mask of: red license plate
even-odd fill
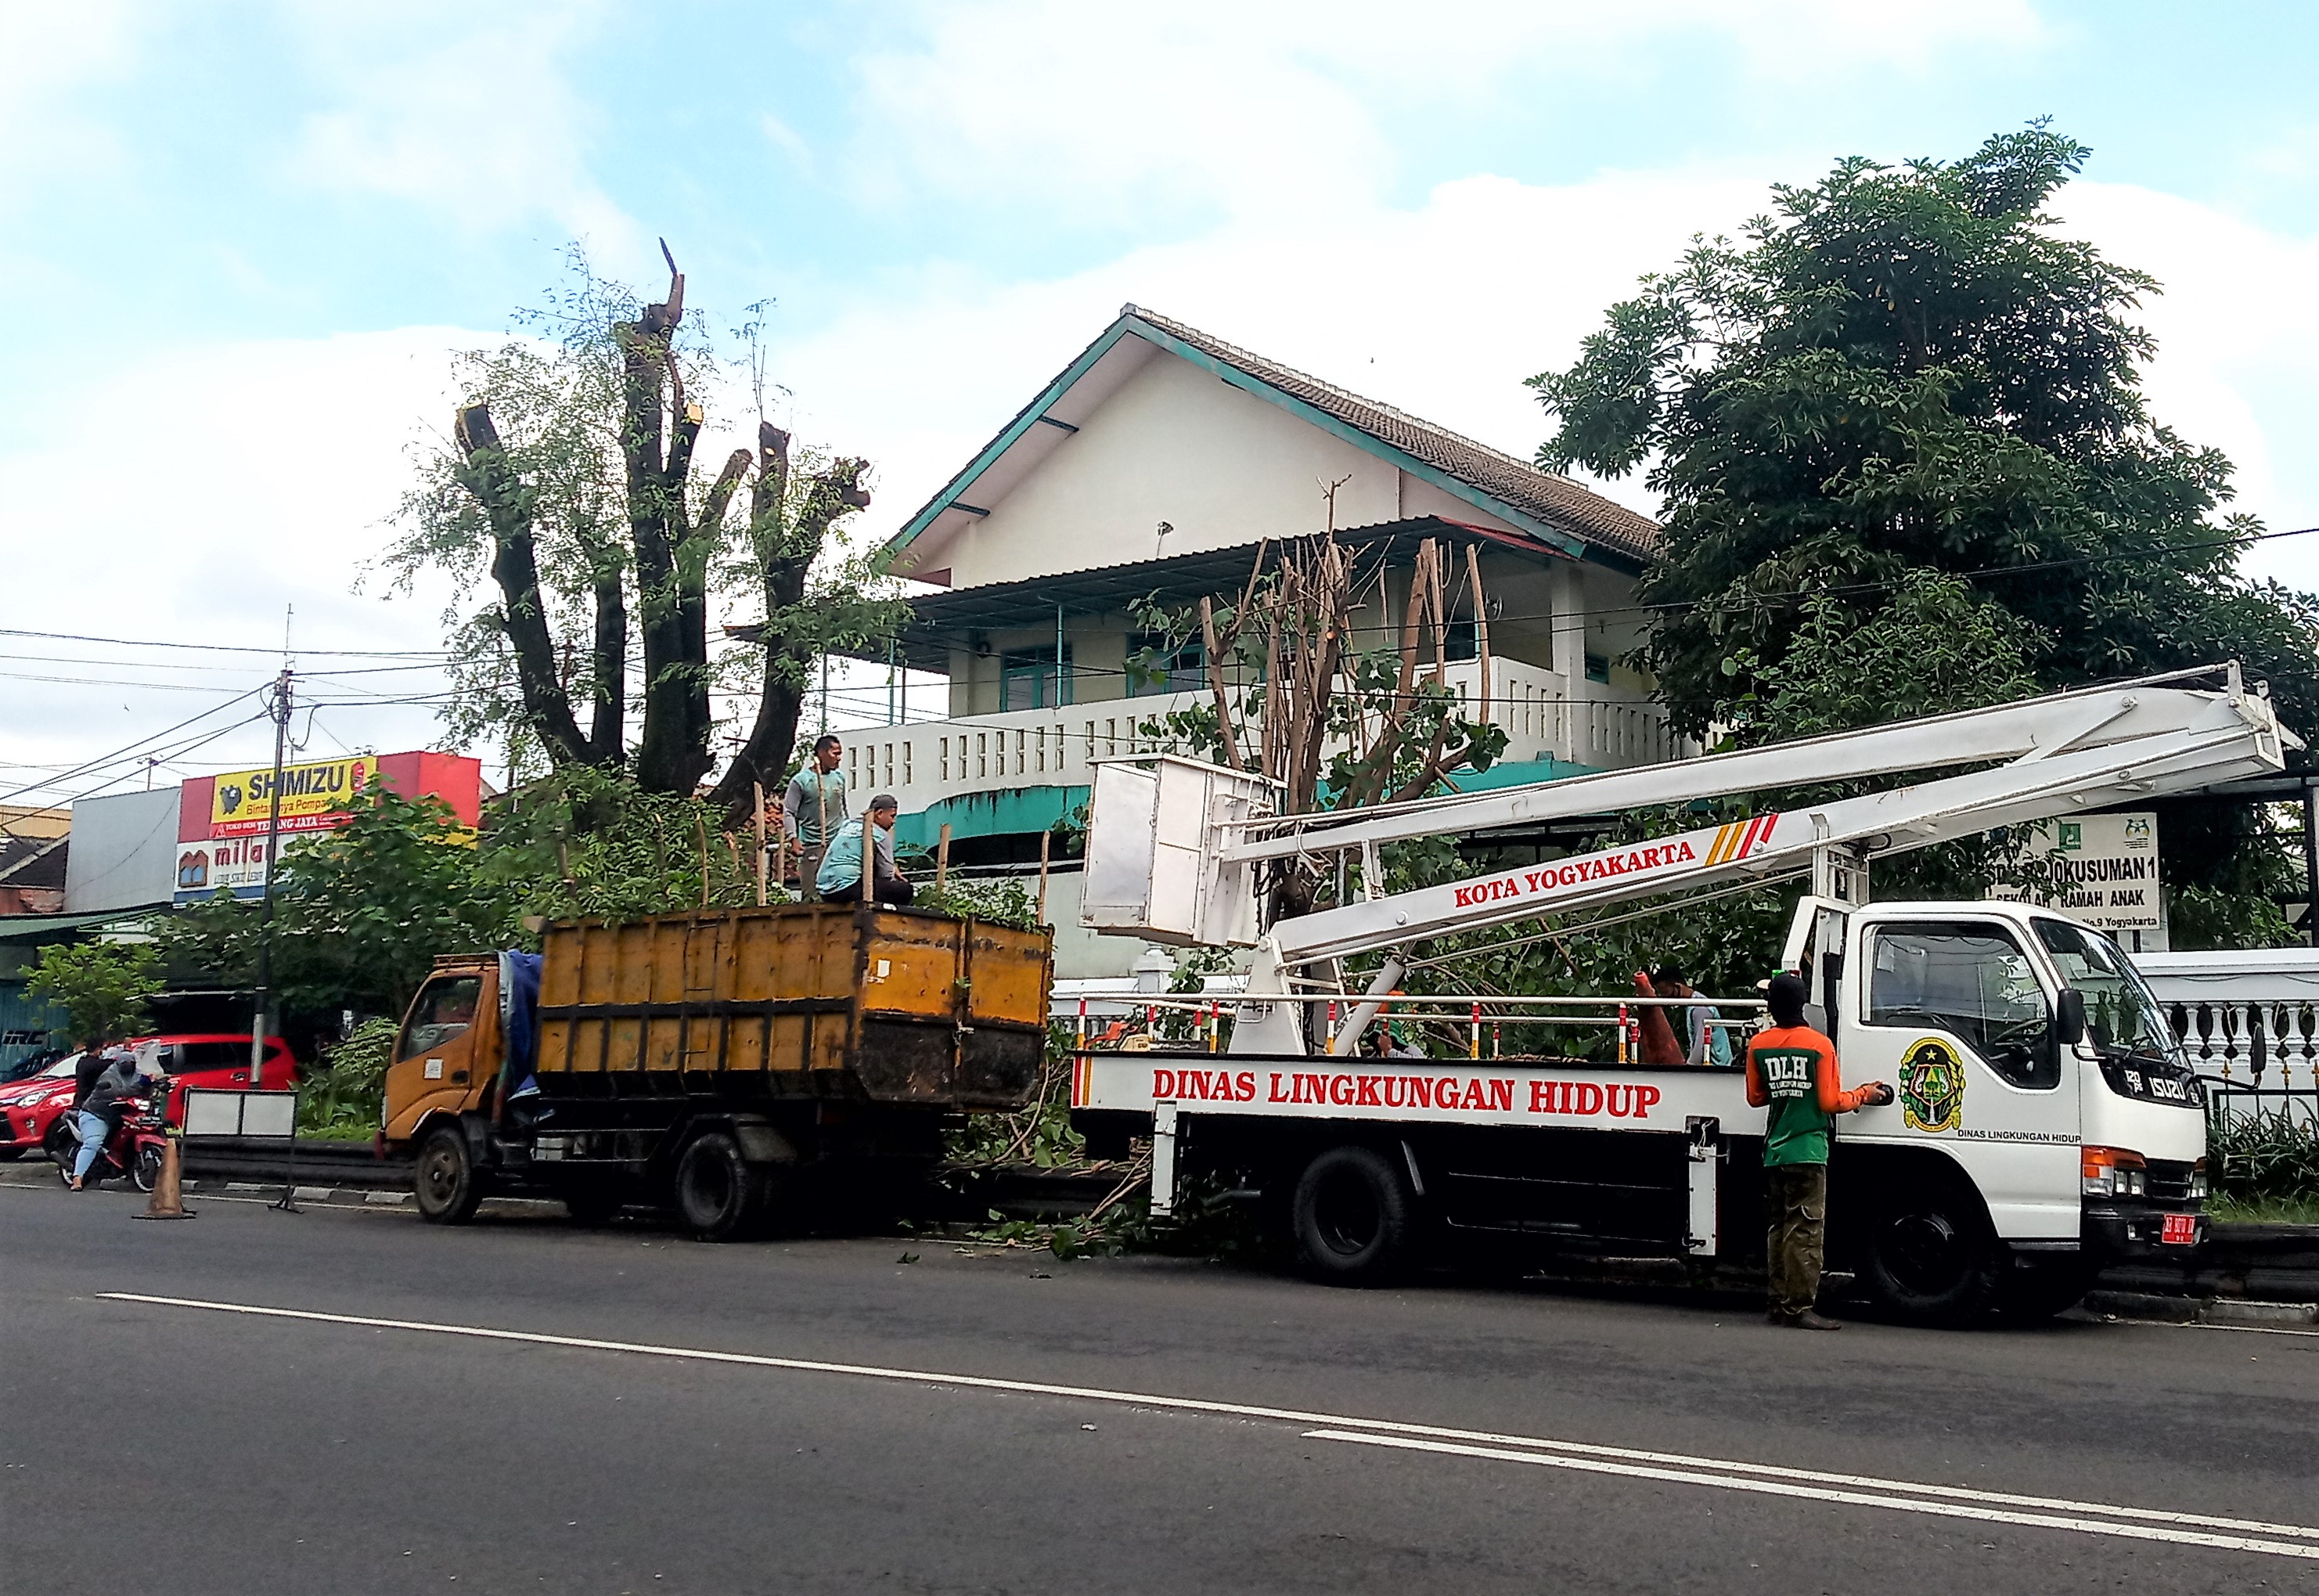
[[[2160,1239],[2162,1245],[2195,1246],[2197,1239],[2197,1217],[2190,1214],[2167,1214],[2162,1217],[2162,1225]]]

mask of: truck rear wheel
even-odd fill
[[[726,1131],[708,1131],[696,1137],[683,1150],[675,1177],[675,1195],[680,1215],[688,1231],[701,1240],[724,1241],[740,1239],[756,1231],[764,1222],[770,1193],[767,1171],[747,1161],[737,1138]]]
[[[421,1217],[431,1222],[449,1224],[464,1223],[473,1218],[483,1195],[482,1172],[476,1168],[465,1134],[457,1125],[441,1125],[429,1133],[419,1148],[414,1170],[415,1204]]]
[[[1877,1300],[1897,1314],[1917,1321],[1950,1325],[1963,1323],[1983,1315],[1996,1301],[2005,1258],[1978,1203],[1947,1182],[1893,1196],[1872,1222],[1863,1278]]]
[[[1365,1147],[1345,1144],[1320,1153],[1306,1168],[1297,1184],[1292,1204],[1292,1225],[1301,1259],[1309,1274],[1328,1284],[1372,1285],[1391,1278],[1405,1263],[1412,1225],[1412,1197],[1399,1169],[1385,1158]]]

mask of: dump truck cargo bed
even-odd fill
[[[1047,933],[916,910],[813,904],[663,915],[623,922],[580,921],[546,926],[537,1016],[539,1088],[552,1097],[724,1092],[748,1080],[750,1096],[816,1098],[950,1109],[1017,1108],[1035,1085],[1045,1043],[1051,956]]]

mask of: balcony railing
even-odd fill
[[[1090,781],[1089,760],[1133,753],[1171,751],[1171,744],[1138,735],[1141,725],[1210,700],[1205,691],[1185,691],[976,717],[853,729],[845,735],[848,782],[854,793],[892,792],[906,815],[967,794],[1026,787],[1085,785]],[[1530,666],[1493,662],[1489,719],[1508,734],[1504,760],[1521,762],[1548,757],[1592,768],[1623,768],[1686,757],[1697,749],[1670,732],[1664,711],[1647,703],[1574,697],[1563,675]],[[1470,706],[1479,695],[1479,666],[1467,661],[1448,667],[1448,682]]]

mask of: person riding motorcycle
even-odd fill
[[[111,1140],[119,1121],[143,1089],[135,1053],[129,1049],[112,1049],[104,1053],[102,1066],[90,1078],[75,1108],[79,1145],[69,1189],[82,1191],[86,1175]]]

